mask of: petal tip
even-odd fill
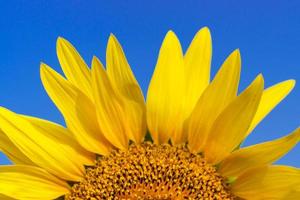
[[[94,66],[96,64],[100,64],[101,62],[99,58],[97,56],[93,55],[92,60],[92,66]]]
[[[264,78],[262,73],[261,73],[257,75],[256,79],[259,81],[264,81]]]
[[[46,64],[45,63],[41,61],[40,64],[40,68],[46,67]]]
[[[298,127],[297,129],[296,127],[295,134],[298,139],[298,142],[300,142],[300,127]]]
[[[202,27],[198,32],[201,33],[208,35],[210,37],[211,37],[211,33],[209,27],[207,26]]]
[[[110,33],[108,41],[108,47],[110,44],[114,44],[118,42],[118,41],[116,37],[113,33]]]
[[[182,55],[182,50],[180,42],[176,34],[171,30],[169,30],[166,35],[163,41],[161,48],[166,49],[175,49],[180,51]]]
[[[100,67],[104,69],[104,67],[102,63],[98,57],[94,56],[93,56],[92,60],[92,64],[91,71],[92,69],[92,74],[96,74],[94,73],[95,71],[96,70]]]
[[[264,86],[264,78],[261,72],[256,78],[257,84],[261,85],[262,89]]]
[[[92,62],[98,59],[94,54],[92,57]]]
[[[234,50],[234,53],[238,56],[240,56],[241,52],[240,54],[240,49],[238,48]]]
[[[57,46],[61,45],[66,42],[68,41],[64,38],[60,36],[57,38],[57,44],[56,42]]]
[[[296,80],[294,79],[289,79],[291,80],[287,80],[287,82],[290,86],[291,90],[292,89],[294,88],[296,84]]]
[[[165,40],[178,40],[177,36],[174,31],[170,30],[169,30],[166,35],[165,38]]]
[[[40,72],[44,72],[52,70],[51,69],[51,67],[46,64],[42,62],[40,64]]]

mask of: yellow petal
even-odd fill
[[[66,123],[68,127],[73,133],[77,139],[78,142],[86,149],[92,152],[97,153],[102,155],[106,155],[110,152],[111,147],[110,143],[105,139],[99,128],[97,120],[95,106],[93,102],[85,95],[82,92],[72,85],[57,73],[45,64],[41,64],[41,77],[44,87],[47,92],[49,96],[64,116]]]
[[[9,197],[5,195],[1,194],[0,195],[0,199],[3,200],[17,200],[15,198]]]
[[[136,143],[141,143],[144,139],[146,132],[146,114],[145,105],[141,105],[141,103],[135,102],[137,101],[127,99],[123,99],[124,108],[124,113],[126,113],[126,117],[127,129],[127,134],[129,138],[130,139]]]
[[[300,198],[300,184],[296,185],[298,186],[292,187],[291,191],[282,198],[282,200],[299,200]]]
[[[290,193],[294,187],[300,184],[300,170],[298,169],[286,166],[272,166],[268,167],[264,166],[265,167],[261,167],[253,168],[244,173],[233,183],[232,188],[233,193],[238,196],[245,199],[258,200],[272,199],[273,200],[283,199],[283,197]]]
[[[1,128],[9,138],[23,154],[24,154],[33,162],[37,165],[45,169],[49,172],[53,174],[66,180],[71,180],[76,181],[80,180],[83,176],[85,171],[84,166],[80,162],[77,157],[77,153],[74,149],[70,148],[66,148],[68,141],[61,140],[65,137],[59,135],[58,133],[54,133],[49,130],[43,130],[38,128],[22,117],[4,108],[0,108],[0,120]]]
[[[121,46],[115,36],[111,34],[108,41],[106,57],[107,73],[110,80],[115,89],[117,89],[124,97],[126,106],[125,107],[129,109],[127,113],[129,125],[131,127],[130,136],[129,134],[130,139],[138,143],[142,142],[146,132],[145,104],[143,95],[141,90],[131,70]]]
[[[126,117],[126,113],[124,111],[124,105],[123,101],[119,95],[115,91],[109,80],[107,75],[100,61],[94,56],[92,63],[92,83],[97,112],[98,119],[100,128],[106,138],[114,145],[119,148],[124,150],[127,149],[129,141],[128,136],[128,126]]]
[[[92,97],[91,88],[91,79],[90,70],[87,65],[73,46],[68,41],[63,38],[59,37],[57,40],[57,55],[61,66],[64,73],[69,81],[73,84],[89,97]]]
[[[67,183],[59,179],[48,173],[44,170],[40,168],[31,166],[19,165],[13,166],[0,166],[0,194],[16,199],[25,200],[50,200],[55,199],[69,192],[69,187]]]
[[[212,45],[210,32],[208,28],[204,27],[198,31],[191,43],[184,57],[184,67],[186,78],[186,85],[185,106],[184,108],[188,116],[190,114],[198,100],[200,96],[204,90],[208,85],[210,80],[210,69],[212,53]]]
[[[294,87],[295,85],[295,81],[293,80],[288,80],[283,82],[282,82],[275,85],[266,89],[263,93],[257,112],[254,117],[250,127],[249,126],[248,134],[253,131],[253,130],[264,118],[269,112],[287,96]]]
[[[215,164],[221,161],[232,152],[233,149],[242,141],[255,114],[262,94],[263,88],[264,83],[262,75],[259,75],[245,91],[240,94],[237,98],[230,103],[218,117],[214,123],[210,131],[204,151],[204,155],[208,161]]]
[[[147,121],[148,127],[153,139],[156,144],[167,143],[171,136],[174,143],[179,143],[181,134],[182,125],[184,118],[183,101],[185,93],[185,88],[184,83],[185,79],[183,58],[181,46],[175,34],[171,31],[169,31],[166,36],[161,47],[157,63],[148,90],[146,106],[147,108]]]
[[[135,101],[144,102],[143,94],[142,93],[137,81],[132,72],[122,48],[117,39],[114,35],[111,34],[108,41],[106,57],[107,67],[107,73],[110,80],[112,84],[113,85],[126,97]]]
[[[213,123],[218,116],[231,101],[236,97],[240,76],[241,62],[239,50],[235,50],[226,60],[218,72],[211,84],[208,86],[199,99],[188,121],[188,135],[189,149],[193,152],[197,152],[202,151],[205,145],[206,141],[208,137],[209,131]]]
[[[3,131],[0,130],[0,151],[1,151],[15,164],[36,165],[32,162],[32,161],[19,150],[10,140]]]
[[[299,200],[300,198],[300,191],[295,191],[293,190],[291,191],[282,198],[280,199],[283,200]]]
[[[62,148],[69,152],[74,152],[75,155],[76,153],[76,161],[82,165],[94,165],[95,158],[95,154],[89,152],[79,145],[79,144],[75,139],[71,132],[62,126],[52,122],[33,117],[21,115],[22,116],[32,124],[35,128],[41,132],[48,133],[46,132],[50,133],[53,138],[57,143],[61,143],[61,148]]]
[[[280,158],[285,154],[300,141],[300,128],[299,128],[287,136],[275,140],[255,145],[239,149],[239,150],[235,151],[228,156],[220,165],[218,170],[222,175],[227,177],[232,176],[236,177],[246,170],[253,167],[270,164],[274,162]]]

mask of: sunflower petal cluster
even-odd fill
[[[192,154],[202,154],[206,161],[215,167],[217,171],[228,180],[230,189],[234,195],[240,198],[253,200],[274,199],[283,199],[296,200],[300,199],[300,169],[289,166],[271,165],[293,148],[300,140],[300,128],[296,129],[284,137],[245,147],[239,146],[261,121],[288,95],[295,85],[295,80],[284,81],[267,88],[264,87],[264,78],[260,73],[245,90],[238,94],[241,66],[241,57],[238,49],[233,51],[226,59],[214,77],[210,79],[212,48],[211,36],[208,28],[204,27],[198,31],[184,54],[180,43],[174,32],[170,31],[166,34],[160,49],[156,66],[148,90],[146,101],[119,42],[114,35],[110,35],[107,46],[105,67],[97,57],[93,57],[91,66],[87,65],[75,48],[65,39],[60,37],[57,41],[57,54],[64,76],[58,73],[44,63],[41,64],[40,71],[41,79],[46,92],[64,117],[66,127],[49,121],[16,113],[2,107],[0,109],[0,149],[12,161],[12,165],[0,166],[0,199],[41,200],[57,199],[71,192],[70,182],[82,182],[87,166],[93,166],[97,156],[109,156],[114,149],[126,151],[133,142],[136,146],[144,143],[146,134],[150,134],[155,145],[162,145],[168,143],[174,146],[185,145]]]

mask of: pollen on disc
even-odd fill
[[[196,199],[213,199],[232,200],[236,198],[230,191],[224,179],[216,170],[214,166],[208,164],[202,156],[191,154],[186,147],[174,147],[170,145],[157,145],[150,143],[146,143],[139,145],[131,145],[128,151],[115,150],[110,156],[100,158],[96,163],[95,167],[88,169],[83,181],[74,185],[69,195],[65,196],[67,200],[89,199],[94,200],[98,199],[113,200],[173,200]]]

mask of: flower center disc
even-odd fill
[[[74,185],[70,194],[65,198],[68,200],[91,199],[142,200],[172,200],[195,199],[236,199],[230,191],[223,177],[217,173],[215,167],[209,165],[201,155],[195,155],[190,153],[186,147],[174,147],[170,145],[156,145],[148,142],[140,145],[131,145],[128,151],[114,151],[109,156],[100,158],[96,163],[95,167],[88,169],[83,181]]]

